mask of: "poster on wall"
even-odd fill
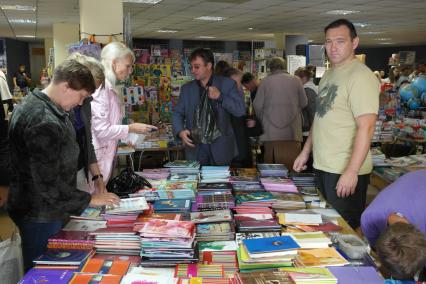
[[[295,55],[288,55],[287,58],[287,72],[293,75],[296,70],[301,67],[305,67],[306,65],[306,58],[305,56]]]

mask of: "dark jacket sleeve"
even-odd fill
[[[8,123],[5,119],[5,114],[4,109],[2,104],[0,107],[0,186],[7,186],[9,185],[10,171],[10,162],[8,142]]]
[[[41,199],[43,204],[48,204],[49,207],[56,211],[63,211],[72,214],[79,214],[89,205],[91,198],[90,194],[72,187],[68,183],[61,179],[61,172],[71,172],[76,169],[76,165],[72,164],[65,166],[61,166],[61,162],[56,154],[61,152],[63,137],[63,129],[54,122],[42,122],[29,127],[25,131],[26,147],[32,150],[29,158],[30,170],[33,182],[34,190],[37,194],[36,201]],[[68,155],[73,155],[79,152],[70,151]]]
[[[85,125],[86,140],[88,155],[88,165],[92,164],[97,162],[97,160],[92,140],[91,121],[92,114],[91,111],[91,100],[87,99],[85,99],[81,108],[81,113],[84,125]]]
[[[172,116],[172,125],[173,133],[175,137],[179,138],[178,136],[179,132],[185,129],[185,96],[187,96],[188,86],[187,84],[186,84],[182,86],[178,102],[174,109]]]
[[[245,104],[243,98],[239,92],[236,84],[233,80],[228,78],[224,78],[224,80],[219,99],[224,109],[234,116],[239,117],[245,115]]]
[[[305,88],[305,90],[308,100],[308,105],[304,108],[306,109],[309,123],[310,126],[312,126],[315,115],[316,109],[316,99],[317,95],[316,95],[315,91],[310,88]]]

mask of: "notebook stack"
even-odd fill
[[[297,187],[315,187],[316,182],[316,178],[314,173],[302,173],[292,172],[291,174],[290,172],[290,177],[294,183]]]
[[[262,177],[273,177],[271,176],[278,177],[287,177],[288,175],[288,169],[282,164],[258,164],[257,167],[258,171],[259,170],[261,178]]]
[[[199,173],[200,164],[198,161],[180,160],[174,160],[176,161],[169,162],[164,165],[165,168],[169,168],[171,174],[194,174],[198,175]]]
[[[47,249],[45,253],[39,257],[34,260],[34,264],[36,265],[36,268],[43,267],[48,269],[51,268],[55,268],[76,269],[86,261],[94,252],[93,250],[63,249]]]
[[[223,265],[225,277],[233,278],[236,271],[238,271],[238,264],[236,250],[237,252],[237,247],[236,242],[232,240],[233,241],[218,241],[202,242],[198,242],[198,249],[199,253],[200,263],[209,264],[218,264]]]
[[[266,271],[262,271],[244,272],[236,274],[236,284],[257,284],[262,283],[287,284],[291,284],[293,283],[290,278],[287,272],[278,270],[270,270]]]
[[[201,170],[201,183],[225,183],[229,181],[230,173],[229,167],[227,166],[203,166]]]
[[[205,241],[228,240],[234,240],[234,227],[230,210],[228,209],[225,210],[208,211],[194,212],[191,213],[191,221],[196,224],[196,233],[197,231],[196,239]]]
[[[238,189],[243,188],[246,186],[250,185],[250,189],[251,188],[255,187],[252,185],[259,185],[259,180],[257,170],[253,169],[238,168],[231,171],[231,176],[229,180],[230,183]]]
[[[135,255],[139,255],[141,249],[139,236],[133,231],[133,227],[119,227],[113,228],[100,229],[94,232],[89,233],[95,240],[95,246],[97,254],[112,254]]]
[[[273,192],[289,192],[298,193],[297,188],[294,184],[292,180],[283,177],[275,176],[270,176],[268,177],[263,177],[261,178],[261,182],[266,191]]]
[[[25,275],[17,284],[29,284],[40,283],[39,280],[45,283],[68,284],[73,276],[76,269],[59,269],[37,268],[33,268],[28,271]]]
[[[191,208],[191,200],[189,199],[160,199],[162,200],[158,200],[153,203],[154,211],[154,212],[159,213],[182,213],[182,214],[190,212]]]
[[[202,194],[198,194],[196,197],[196,201],[193,207],[193,211],[204,211],[217,210],[235,208],[235,201],[234,197],[231,193],[227,192],[205,192]]]
[[[337,278],[332,274],[328,268],[280,268],[281,272],[282,271],[288,272],[289,278],[296,284],[306,284],[310,283],[329,284],[337,284],[338,282]],[[370,283],[368,282],[361,282],[364,283]],[[346,283],[345,281],[340,283]]]
[[[56,234],[48,239],[48,243],[47,247],[53,249],[70,249],[89,250],[93,249],[95,242],[89,238],[89,232],[85,231],[67,231],[61,230]]]
[[[139,231],[141,237],[140,241],[142,245],[141,255],[142,257],[144,266],[173,266],[179,263],[188,263],[196,261],[194,249],[195,226],[193,222],[187,221],[181,221],[158,219],[151,219],[144,223],[142,227]]]
[[[212,193],[218,192],[225,193],[231,193],[232,191],[232,187],[230,183],[224,182],[226,183],[199,183],[198,186],[198,194],[201,195],[205,194],[208,195]]]
[[[297,193],[285,193],[279,192],[281,193],[273,193],[274,199],[275,197],[275,201],[272,205],[272,208],[277,212],[292,210],[304,209],[306,208],[306,204],[301,194]]]
[[[167,179],[170,175],[170,169],[166,168],[159,168],[155,169],[145,169],[141,172],[137,172],[137,174],[147,179],[148,180],[163,180]]]

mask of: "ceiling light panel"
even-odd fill
[[[36,7],[35,6],[25,5],[1,5],[0,8],[4,10],[8,10],[25,11],[36,11]]]
[[[123,0],[123,3],[129,3],[146,4],[152,4],[152,5],[160,3],[163,0]]]
[[[225,19],[224,17],[214,16],[200,16],[202,17],[194,18],[198,20],[209,21],[221,21]]]
[[[353,10],[329,10],[331,11],[327,11],[326,14],[333,15],[348,15],[358,13],[361,11]]]
[[[10,19],[9,21],[10,23],[21,24],[36,24],[37,22],[36,20],[26,19]]]

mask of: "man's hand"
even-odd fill
[[[219,99],[221,93],[220,92],[216,87],[212,86],[208,87],[208,97],[213,100],[215,100]]]
[[[252,128],[256,126],[256,120],[252,119],[247,119],[246,122],[246,124],[248,128]]]
[[[101,194],[96,194],[92,195],[92,197],[89,206],[94,207],[98,207],[106,205],[112,206],[113,205],[119,205],[120,201],[120,198],[116,195],[113,193],[103,193]]]
[[[189,137],[190,135],[190,131],[188,130],[183,130],[179,132],[179,136],[185,145],[189,146],[190,147],[195,147],[195,143],[194,145],[193,142]]]
[[[293,167],[293,169],[297,172],[299,172],[304,170],[307,168],[306,164],[309,158],[309,153],[305,153],[303,150],[298,156],[295,161]]]
[[[336,186],[337,196],[341,198],[345,198],[355,193],[356,185],[357,185],[358,177],[357,173],[356,173],[352,171],[345,171],[340,177]]]

